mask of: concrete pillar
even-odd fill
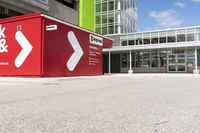
[[[132,66],[132,52],[130,50],[129,55],[129,61],[130,61],[129,65],[129,69],[128,73],[131,74],[133,73]]]
[[[193,71],[194,74],[199,74],[199,71],[197,67],[198,63],[197,65],[198,58],[197,60],[197,47],[195,47],[195,69]]]

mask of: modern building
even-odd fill
[[[136,32],[137,12],[136,0],[96,0],[95,29],[97,33],[105,35],[113,39],[113,48],[104,50],[104,72],[107,73],[176,73],[174,72],[181,73],[199,73],[200,61],[200,50],[198,49],[200,46],[200,26],[159,30],[151,31],[140,32]]]
[[[136,32],[137,12],[136,0],[0,0],[0,18],[2,18],[24,14],[39,11],[71,23],[107,36],[113,39],[113,48],[104,50],[104,72],[107,73],[170,73],[178,72],[179,73],[193,73],[191,72],[199,73],[198,69],[200,66],[200,26],[159,30],[154,31]]]
[[[100,34],[107,35],[115,34],[130,33],[135,32],[136,24],[137,13],[136,4],[136,0],[96,0],[96,4],[95,23],[95,31]]]
[[[175,73],[173,72],[180,73],[199,73],[200,63],[200,49],[199,51],[200,43],[200,26],[195,26],[193,27],[177,28],[161,30],[154,31],[138,32],[127,34],[119,35],[114,37],[119,39],[115,39],[113,48],[104,50],[105,54],[104,68],[105,72],[128,73]],[[110,61],[110,67],[108,66]],[[111,54],[111,57],[108,56]]]

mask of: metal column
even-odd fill
[[[133,73],[132,66],[132,54],[130,50],[129,55],[129,69],[128,73],[131,74]]]
[[[195,70],[197,70],[197,48],[195,46]]]
[[[194,74],[199,74],[198,66],[197,61],[198,61],[197,56],[197,47],[195,47],[195,69],[193,71]]]

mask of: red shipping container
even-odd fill
[[[0,20],[0,76],[28,76],[45,77],[54,76],[77,76],[102,75],[102,48],[112,48],[112,40],[108,38],[86,30],[65,22],[49,16],[39,13],[34,13],[32,14],[24,15]]]

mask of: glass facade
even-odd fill
[[[138,32],[131,34],[127,34],[123,36],[120,37],[121,42],[121,46],[134,45],[141,45],[156,44],[171,43],[188,42],[196,41],[200,41],[200,27],[191,27],[193,28],[179,29],[173,29],[175,30],[168,29],[170,30],[157,31],[137,33]]]
[[[147,72],[148,68],[150,73],[151,71],[150,67],[151,68],[161,68],[161,72],[189,72],[189,70],[193,70],[193,69],[195,66],[195,58],[194,49],[185,49],[183,50],[162,50],[158,51],[160,50],[137,52],[132,52],[132,69],[143,68],[141,69],[146,69]],[[121,69],[129,69],[130,57],[128,52],[126,53],[121,53]]]
[[[136,0],[96,0],[96,9],[95,22],[96,20],[95,26],[95,30],[97,33],[105,35],[112,34],[130,33],[135,31],[136,19],[137,16],[136,15],[137,10],[136,9]]]
[[[123,48],[132,46],[132,47],[140,45],[145,45],[150,47],[154,47],[159,44],[159,48],[155,49],[147,49],[143,48],[143,50],[139,50],[135,49],[131,52],[132,56],[131,55],[132,66],[131,66],[134,72],[135,69],[136,73],[140,68],[141,72],[192,72],[195,66],[195,47],[187,46],[189,47],[181,48],[169,48],[165,47],[168,45],[172,46],[176,44],[180,44],[187,45],[198,43],[200,42],[200,26],[195,26],[197,27],[182,28],[162,30],[157,31],[141,32],[137,32],[130,34],[122,35],[120,38],[120,46],[116,46]],[[128,70],[130,66],[130,51],[121,53],[120,52],[121,70]],[[198,55],[200,58],[200,54],[198,51]],[[163,46],[161,45],[166,44]],[[198,61],[199,63],[199,58]]]

